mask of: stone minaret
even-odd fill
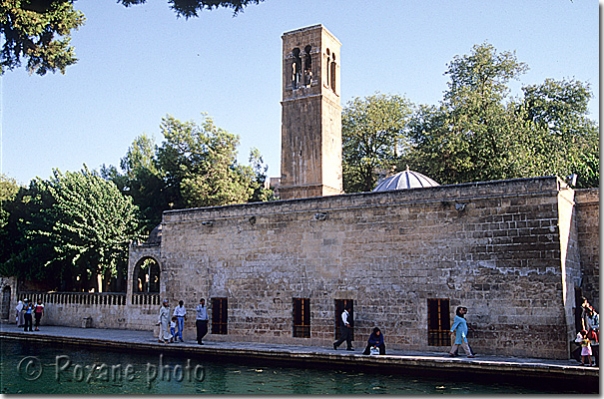
[[[283,61],[281,157],[281,179],[279,190],[281,200],[341,194],[343,190],[342,181],[342,153],[340,87],[340,42],[321,24],[285,33],[282,37],[283,43]]]

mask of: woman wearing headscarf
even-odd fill
[[[163,343],[169,343],[173,336],[170,332],[170,314],[169,303],[167,299],[164,299],[161,306],[158,317],[158,323],[157,323],[160,327],[158,342]]]
[[[368,341],[367,347],[363,353],[365,355],[369,355],[372,348],[379,348],[379,355],[385,355],[385,348],[384,339],[383,335],[378,327],[374,327],[373,331],[370,335]]]
[[[23,327],[24,325],[24,315],[23,310],[24,306],[23,301],[19,300],[17,305],[16,307],[16,311],[17,327]]]

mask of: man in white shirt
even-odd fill
[[[337,349],[345,340],[347,344],[347,350],[353,351],[354,349],[352,346],[352,318],[350,313],[352,309],[350,305],[347,305],[345,309],[341,315],[341,323],[342,321],[341,330],[341,338],[333,344],[334,349],[338,350]]]
[[[196,308],[196,319],[197,337],[197,341],[199,345],[203,345],[202,338],[207,334],[208,330],[208,318],[207,309],[205,305],[205,299],[201,297],[199,305],[198,304]]]
[[[184,326],[184,322],[186,319],[186,310],[184,306],[184,302],[180,299],[179,304],[179,305],[175,307],[173,315],[177,317],[177,325],[178,329],[175,338],[175,342],[177,338],[179,340],[181,341],[179,342],[184,342],[182,332],[183,334]]]

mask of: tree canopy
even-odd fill
[[[399,167],[406,164],[441,183],[456,183],[549,175],[567,176],[581,170],[591,174],[580,176],[578,187],[597,186],[599,181],[594,172],[597,168],[594,161],[599,151],[598,125],[587,117],[587,105],[592,95],[588,85],[575,80],[559,80],[547,79],[543,84],[524,86],[522,98],[510,98],[508,84],[511,79],[518,79],[528,69],[527,65],[516,60],[515,54],[510,52],[498,53],[492,45],[487,43],[474,46],[470,55],[458,56],[450,63],[446,72],[450,80],[442,102],[437,106],[420,105],[410,119],[408,132],[411,145],[399,162]]]
[[[160,125],[163,141],[159,146],[155,145],[153,139],[143,134],[136,138],[120,162],[121,173],[115,166],[103,167],[100,174],[105,178],[112,180],[122,192],[132,197],[135,204],[140,208],[147,231],[151,230],[161,222],[163,210],[192,207],[217,206],[274,199],[272,190],[265,188],[267,166],[265,166],[260,151],[252,148],[249,160],[251,165],[240,165],[237,161],[237,147],[239,143],[239,137],[216,126],[211,118],[204,114],[200,125],[193,121],[183,122],[169,115],[163,118]]]
[[[27,60],[27,71],[43,76],[48,72],[59,71],[64,74],[67,66],[74,64],[77,60],[74,49],[70,44],[72,31],[83,25],[85,21],[83,13],[74,9],[73,1],[61,0],[0,0],[0,33],[4,39],[0,56],[0,74],[21,66],[22,59]]]
[[[364,98],[356,98],[349,102],[343,110],[342,117],[343,163],[343,180],[345,192],[371,191],[375,185],[379,174],[389,171],[401,152],[406,146],[406,138],[404,131],[412,110],[410,102],[402,96],[377,93]]]
[[[521,96],[511,97],[509,85],[511,80],[519,80],[529,66],[517,60],[514,52],[498,52],[489,42],[473,46],[470,54],[456,57],[447,65],[448,87],[438,105],[414,105],[401,96],[378,94],[350,101],[344,109],[342,118],[344,188],[346,192],[372,191],[379,177],[409,167],[430,177],[442,184],[552,175],[564,177],[578,173],[577,187],[599,187],[599,125],[588,117],[588,104],[592,96],[589,85],[574,79],[546,79],[543,83],[523,86]]]
[[[62,173],[57,170],[53,170],[53,176],[50,180],[34,179],[29,188],[22,193],[19,205],[22,209],[13,213],[13,224],[20,241],[17,250],[2,265],[2,272],[31,280],[45,281],[50,289],[107,291],[111,288],[121,290],[127,266],[128,246],[131,241],[140,238],[139,217],[131,199],[123,195],[113,183],[104,179],[84,166],[83,171]]]

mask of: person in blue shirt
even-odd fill
[[[368,344],[363,353],[365,355],[369,355],[372,347],[379,349],[379,355],[385,355],[385,348],[384,339],[383,335],[378,327],[374,327],[373,331],[370,335],[368,340]]]
[[[24,321],[25,319],[24,331],[33,331],[32,327],[33,325],[33,304],[26,299],[24,301]]]
[[[459,306],[456,310],[456,314],[453,325],[450,331],[451,335],[455,334],[455,340],[449,352],[449,357],[455,357],[459,346],[463,348],[468,358],[473,358],[474,356],[468,344],[467,335],[468,331],[468,327],[467,323],[465,319],[465,314],[467,314],[467,308]]]

